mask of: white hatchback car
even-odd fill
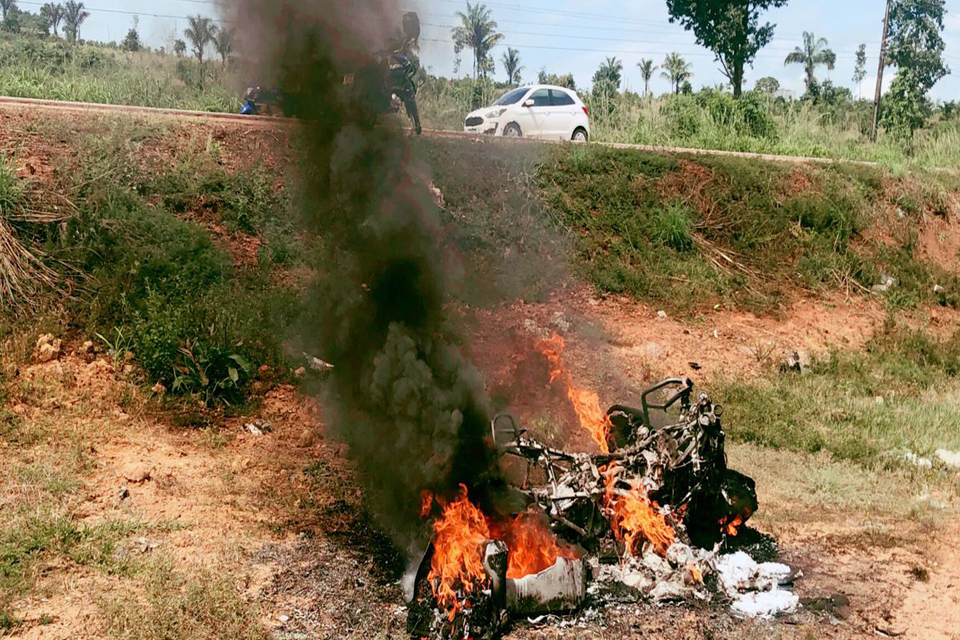
[[[534,85],[514,89],[501,96],[491,107],[480,109],[470,113],[465,120],[464,131],[469,133],[497,135],[507,137],[524,137],[555,140],[571,140],[586,143],[590,134],[589,112],[575,92],[562,87],[549,85]]]

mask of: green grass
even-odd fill
[[[815,361],[806,375],[774,374],[758,382],[730,379],[716,381],[714,396],[724,403],[726,428],[732,439],[775,448],[809,453],[826,452],[836,458],[872,466],[903,463],[903,454],[910,451],[920,455],[930,455],[937,449],[960,450],[960,433],[954,427],[960,420],[960,333],[945,341],[933,338],[922,332],[889,326],[868,343],[865,352],[834,352]]]
[[[98,45],[86,44],[71,46],[63,41],[54,39],[42,40],[7,35],[0,42],[0,95],[19,97],[170,108],[178,108],[220,112],[235,112],[239,110],[242,92],[232,73],[222,68],[219,63],[209,62],[202,69],[194,60],[150,52],[128,53]]]
[[[301,301],[291,286],[276,284],[277,273],[295,266],[304,253],[284,193],[274,187],[275,176],[257,165],[240,172],[223,169],[220,149],[204,140],[192,140],[178,150],[178,164],[173,168],[142,154],[144,145],[156,144],[174,133],[170,127],[139,124],[132,120],[117,120],[106,135],[90,127],[66,132],[53,124],[46,135],[62,135],[85,161],[78,167],[57,167],[57,179],[66,184],[67,194],[78,210],[61,225],[18,224],[18,236],[50,255],[50,265],[60,271],[67,292],[60,331],[78,330],[101,341],[117,358],[131,352],[153,382],[162,382],[168,391],[197,397],[210,404],[244,402],[247,388],[262,364],[282,370],[284,331],[300,313]],[[254,243],[269,232],[269,237],[253,257],[234,255],[231,243]]]
[[[813,167],[765,163],[736,158],[690,158],[632,151],[574,147],[552,150],[539,166],[537,177],[543,196],[575,244],[575,254],[582,272],[602,291],[630,294],[640,300],[683,312],[708,308],[718,303],[765,313],[778,311],[797,290],[824,291],[843,287],[863,292],[879,282],[882,274],[893,275],[899,283],[887,296],[892,306],[911,307],[930,302],[955,303],[960,287],[956,277],[937,266],[920,260],[915,256],[917,227],[923,215],[944,215],[944,192],[957,189],[950,179],[894,179],[881,169],[836,165]],[[867,241],[862,234],[871,227],[884,224],[882,212],[900,207],[908,218],[905,230],[891,245]],[[935,283],[946,289],[941,297],[932,295]]]

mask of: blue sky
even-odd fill
[[[498,78],[504,75],[499,59],[508,44],[519,50],[525,79],[534,79],[540,67],[556,73],[573,72],[579,87],[587,87],[596,68],[608,56],[615,55],[624,61],[626,87],[642,91],[642,81],[635,64],[642,58],[652,58],[659,64],[667,52],[677,51],[693,63],[693,86],[713,85],[724,81],[711,52],[696,45],[691,34],[668,22],[665,0],[490,0],[486,2],[506,39],[496,51]],[[863,85],[864,96],[872,94],[881,37],[884,0],[793,0],[785,7],[769,11],[763,18],[777,24],[774,41],[759,53],[754,68],[747,73],[747,87],[764,75],[776,76],[784,88],[803,92],[803,69],[799,66],[784,67],[783,59],[801,40],[803,30],[827,38],[838,57],[836,69],[830,73],[823,67],[817,75],[857,90],[852,81],[855,51],[860,42],[867,45],[869,74]],[[138,13],[141,36],[150,47],[169,46],[186,25],[185,16],[195,14],[218,15],[216,4],[202,0],[86,0],[91,15],[80,31],[83,38],[119,41],[132,24],[133,16],[104,10]],[[454,55],[450,34],[456,11],[465,9],[463,0],[402,0],[403,8],[418,10],[423,24],[421,59],[433,74],[453,75]],[[935,99],[960,99],[960,0],[947,0],[946,60],[955,72],[937,84],[932,93]],[[669,89],[657,72],[651,86],[658,93]],[[39,7],[21,0],[22,9],[37,11]],[[459,75],[464,75],[471,68],[467,60]],[[885,85],[893,77],[885,73]]]

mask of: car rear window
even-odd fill
[[[530,98],[534,100],[534,106],[540,107],[541,106],[550,106],[550,102],[549,91],[546,89],[540,89],[531,94]]]
[[[495,101],[494,106],[506,106],[518,103],[523,96],[529,91],[529,87],[520,87],[522,88],[515,89],[508,92]]]
[[[558,90],[550,90],[551,98],[551,104],[554,106],[567,106],[575,104],[573,98],[565,92]]]

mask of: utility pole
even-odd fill
[[[892,0],[886,0],[886,5],[882,37],[880,51],[880,57],[875,95],[874,113],[871,134],[871,140],[876,142],[881,100],[883,74],[885,66],[886,51],[888,32],[889,18]]]

